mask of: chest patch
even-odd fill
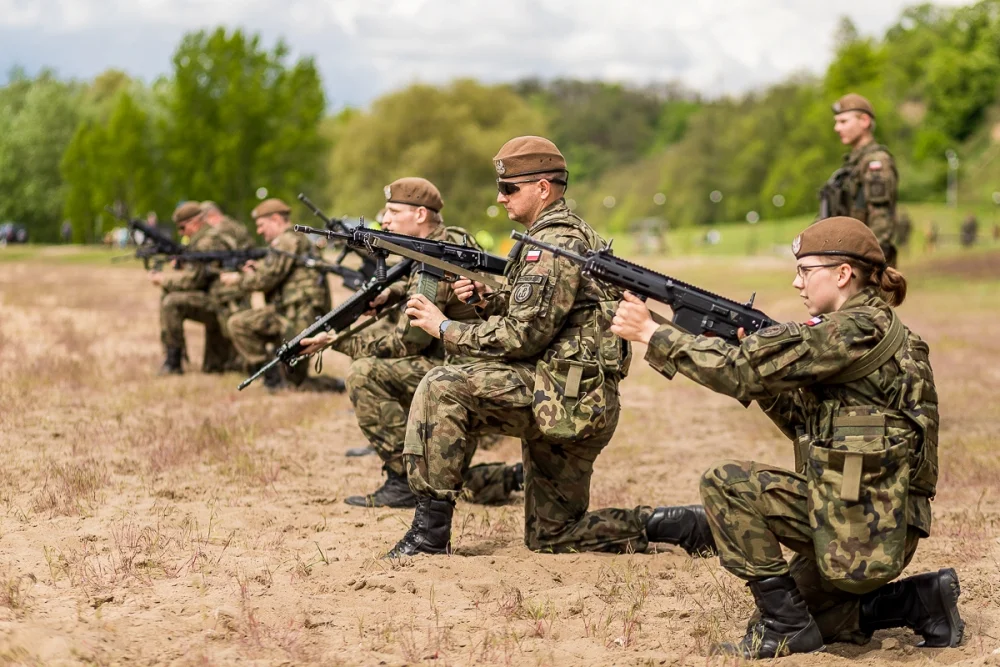
[[[873,171],[877,171],[882,169],[882,162],[878,160],[872,160],[868,166],[869,170]]]
[[[526,282],[520,282],[514,289],[512,295],[513,301],[518,304],[523,304],[530,300],[534,292],[534,285]]]

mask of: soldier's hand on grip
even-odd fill
[[[611,332],[630,342],[642,342],[648,344],[652,336],[658,328],[644,302],[630,292],[626,291],[612,321]]]

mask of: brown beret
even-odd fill
[[[522,136],[510,140],[504,144],[494,158],[494,164],[498,177],[509,178],[526,175],[562,171],[567,171],[567,165],[566,160],[554,143],[542,137],[534,136]]]
[[[428,180],[417,177],[407,177],[396,180],[384,188],[386,203],[397,203],[424,207],[435,212],[440,212],[444,205],[442,197],[438,189]]]
[[[286,203],[279,199],[275,198],[269,198],[262,202],[251,211],[251,218],[255,220],[260,217],[278,213],[282,213],[286,214],[291,213],[291,209]]]
[[[863,96],[854,93],[850,93],[837,100],[832,106],[834,115],[850,111],[858,111],[868,114],[871,118],[875,119],[875,113],[873,108],[869,101]]]
[[[874,233],[862,221],[848,217],[832,217],[817,222],[809,227],[795,238],[792,244],[792,249],[796,258],[811,256],[845,256],[861,260],[876,267],[885,267],[886,258]]]
[[[186,201],[179,205],[174,211],[172,217],[172,221],[176,224],[182,224],[201,214],[201,207],[199,203],[195,201]]]

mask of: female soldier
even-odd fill
[[[669,379],[678,372],[713,390],[744,401],[755,400],[795,446],[796,473],[755,462],[725,461],[708,470],[701,479],[701,496],[721,563],[728,571],[748,581],[758,609],[740,643],[718,645],[715,650],[755,658],[821,650],[825,641],[868,641],[876,629],[907,626],[923,636],[923,646],[956,646],[965,629],[957,611],[958,577],[951,568],[890,583],[912,558],[919,538],[928,536],[937,474],[938,408],[927,344],[903,326],[892,308],[905,299],[907,282],[897,270],[888,267],[875,235],[859,220],[837,216],[812,225],[792,242],[797,264],[794,282],[812,318],[804,324],[790,323],[771,326],[731,346],[720,339],[689,335],[669,324],[657,327],[642,302],[629,293],[620,304],[611,330],[627,340],[648,343],[647,362]],[[797,553],[789,566],[782,555],[781,544]]]

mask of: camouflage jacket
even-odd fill
[[[844,156],[844,163],[821,190],[820,197],[825,200],[829,208],[827,217],[848,216],[865,222],[884,247],[891,244],[895,233],[898,174],[893,157],[887,148],[873,141]]]
[[[627,373],[630,351],[629,345],[609,332],[610,322],[620,296],[618,291],[583,276],[580,266],[570,261],[519,243],[511,251],[506,273],[507,287],[490,295],[484,313],[487,319],[478,323],[455,322],[446,329],[444,339],[446,352],[480,358],[535,361],[542,357],[598,362],[608,378],[619,379]],[[548,207],[526,232],[530,235],[547,243],[579,253],[606,247],[604,240],[586,223],[570,211],[564,200],[560,199]]]
[[[196,290],[212,292],[220,287],[217,277],[219,272],[217,267],[204,263],[186,264],[182,270],[166,276],[162,284],[163,292],[190,291]],[[230,240],[220,235],[209,225],[205,224],[193,235],[186,247],[186,251],[193,252],[221,251],[235,249]]]
[[[888,362],[864,378],[840,384],[828,383],[877,345],[888,330],[892,309],[869,287],[847,301],[839,311],[811,319],[805,324],[789,323],[772,326],[742,340],[737,347],[719,339],[688,335],[669,324],[661,326],[651,339],[646,358],[652,367],[670,379],[678,372],[715,391],[746,401],[755,400],[788,438],[813,440],[832,437],[834,419],[860,408],[875,408],[887,417],[886,434],[895,442],[907,442],[911,468],[906,522],[929,535],[931,519],[929,499],[934,496],[937,478],[938,404],[927,344],[907,329],[905,342]]]
[[[410,319],[400,314],[395,317],[393,327],[388,329],[381,327],[369,334],[365,332],[346,339],[337,345],[336,350],[354,358],[371,356],[383,358],[399,358],[421,354],[429,357],[441,359],[445,356],[443,345],[436,339],[421,329],[410,326]],[[388,307],[419,293],[424,293],[452,321],[479,321],[474,307],[463,303],[455,295],[449,283],[437,280],[425,274],[414,271],[406,281],[401,281],[391,286]],[[459,227],[437,225],[427,237],[428,240],[441,241],[480,248],[465,230]]]
[[[251,248],[255,246],[254,238],[247,229],[245,225],[225,215],[215,230],[221,235],[230,238],[235,248],[241,250]]]
[[[270,253],[257,265],[255,272],[242,274],[239,287],[246,292],[263,291],[267,303],[274,305],[278,314],[295,321],[312,318],[329,310],[331,306],[329,286],[324,275],[315,270],[301,265],[292,257]],[[272,241],[270,246],[294,255],[320,257],[307,237],[287,229]]]

